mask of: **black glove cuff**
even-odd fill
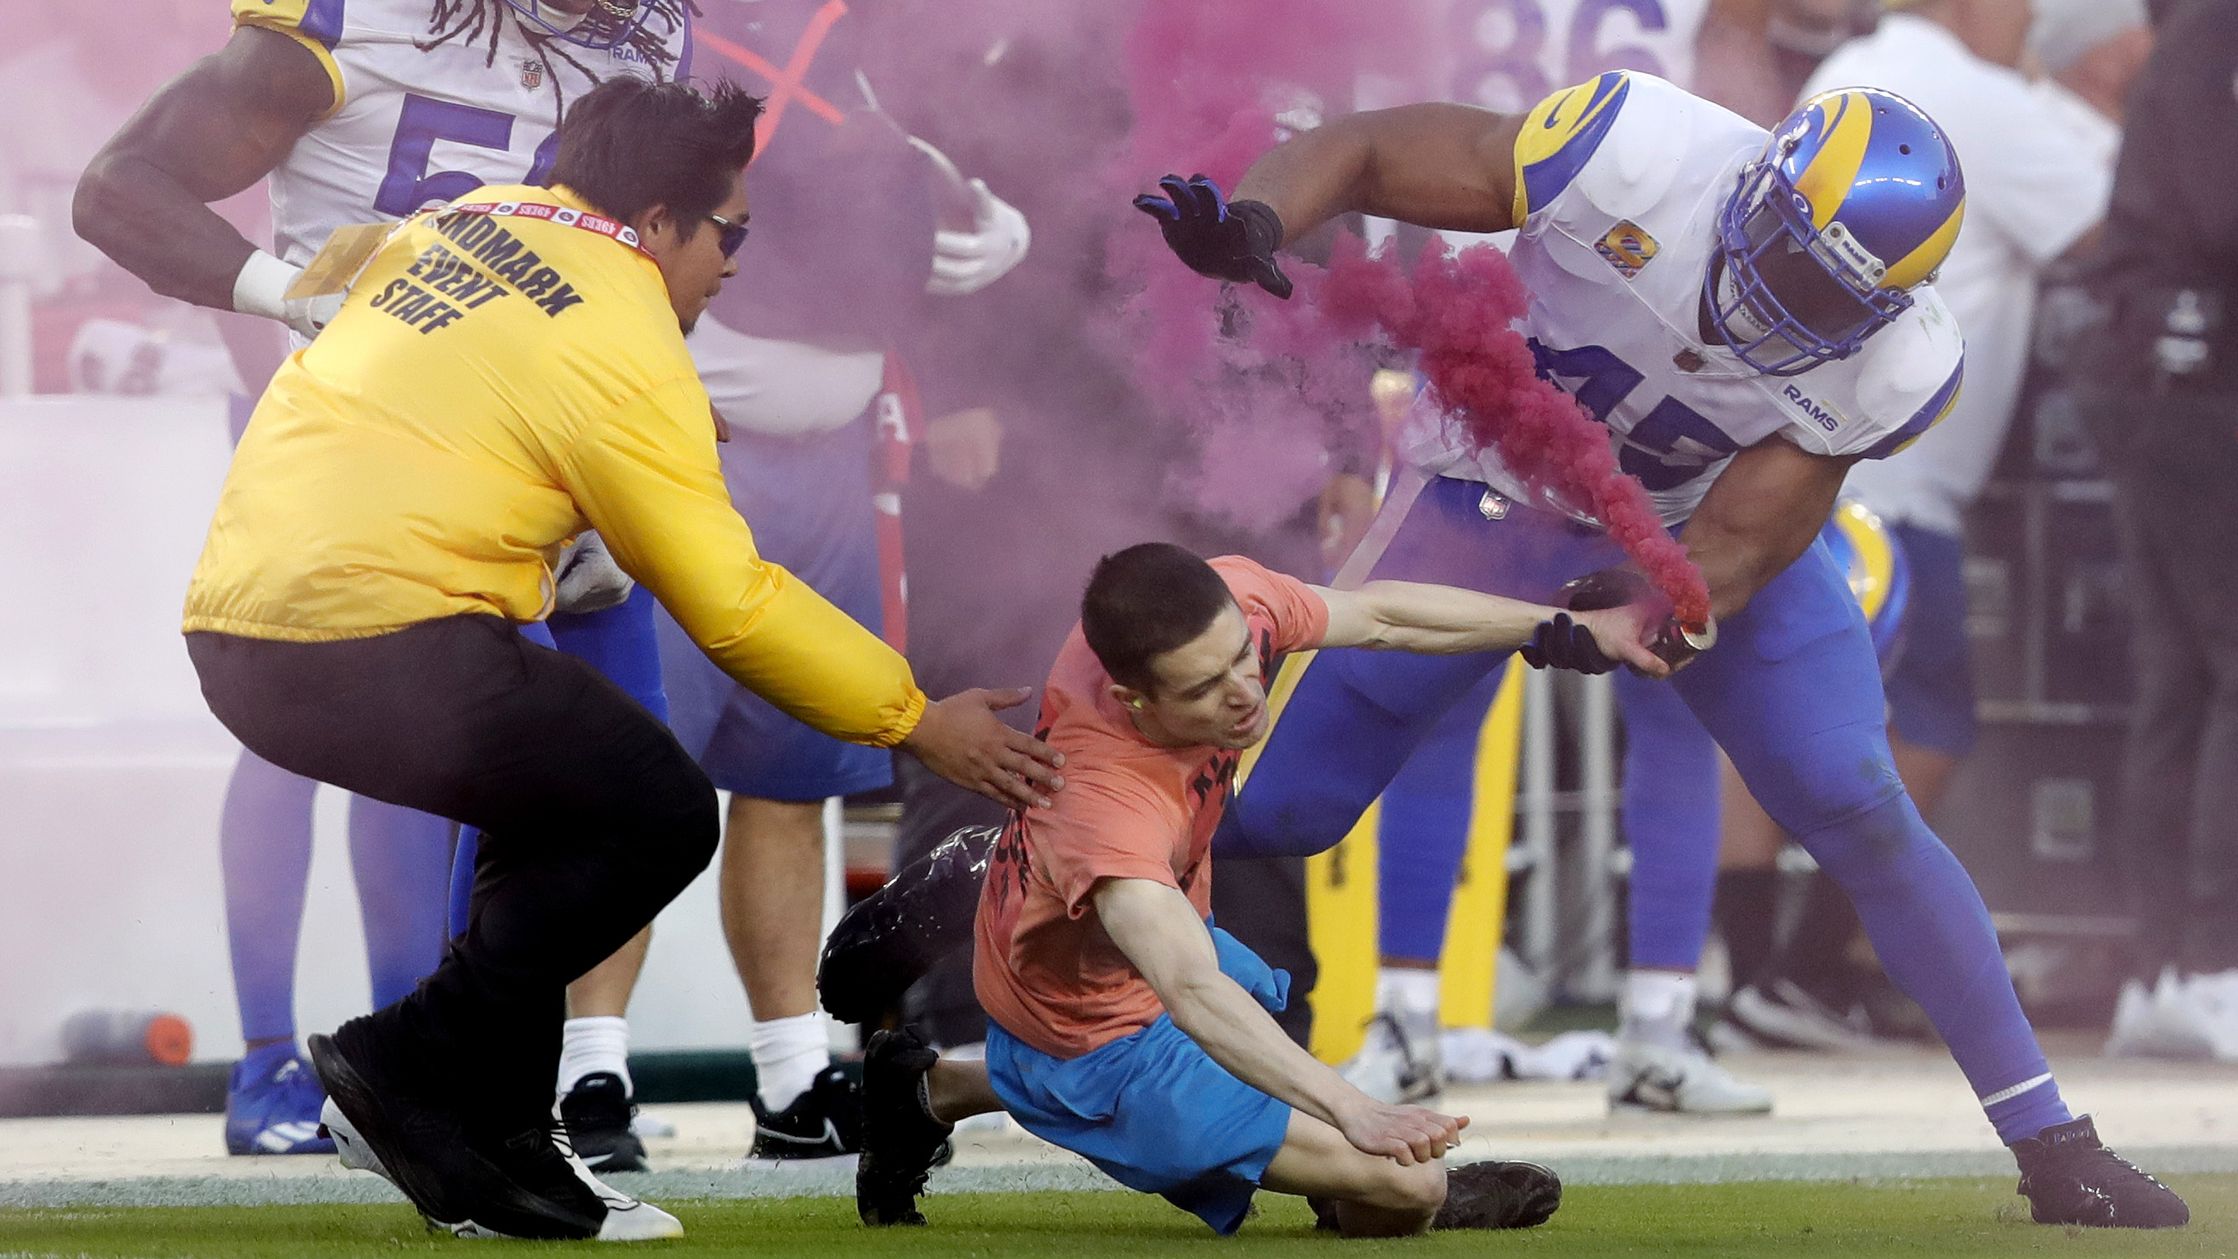
[[[1277,213],[1265,203],[1249,199],[1227,202],[1228,215],[1243,225],[1250,254],[1271,258],[1282,244],[1285,229]]]

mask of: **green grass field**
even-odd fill
[[[1399,1242],[1341,1244],[1346,1254],[1591,1256],[1616,1255],[1783,1256],[2238,1255],[2238,1174],[2172,1177],[2191,1203],[2195,1221],[2185,1230],[2153,1234],[2038,1227],[2028,1222],[2010,1179],[1861,1184],[1805,1182],[1575,1188],[1551,1224],[1526,1233],[1451,1233]],[[855,1223],[850,1201],[834,1198],[664,1203],[686,1221],[688,1237],[643,1248],[662,1255],[711,1254],[866,1259],[888,1256],[1125,1256],[1189,1252],[1242,1259],[1340,1243],[1312,1232],[1310,1215],[1298,1200],[1263,1195],[1261,1213],[1234,1239],[1221,1240],[1155,1198],[1112,1193],[952,1194],[927,1200],[930,1229],[870,1231]],[[393,1205],[0,1210],[0,1259],[36,1256],[149,1257],[383,1256],[469,1247],[510,1253],[516,1246],[431,1235],[401,1203]]]

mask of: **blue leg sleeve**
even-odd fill
[[[550,645],[593,666],[665,724],[669,717],[654,619],[657,602],[647,588],[639,584],[622,604],[596,612],[580,614],[554,614],[549,621]]]
[[[1672,683],[1728,753],[1759,803],[1804,846],[1850,896],[1888,975],[1925,1009],[1982,1102],[2003,1141],[2018,1140],[2070,1117],[2018,1002],[1985,907],[1969,876],[1924,822],[1902,787],[1888,746],[1879,666],[1861,615],[1823,543],[1815,546],[1765,588],[1745,611],[1720,627],[1720,643]]]
[[[449,820],[358,795],[351,800],[349,835],[353,874],[361,909],[369,963],[373,1008],[382,1008],[408,994],[438,963],[448,936],[446,886],[451,873],[453,824]]]
[[[238,1008],[244,1039],[252,1041],[295,1036],[293,988],[312,848],[312,806],[317,783],[274,766],[244,749],[231,779],[220,820],[220,849],[229,945]]]
[[[1463,862],[1474,805],[1474,769],[1479,733],[1506,670],[1497,665],[1437,722],[1384,790],[1379,833],[1379,949],[1385,958],[1434,963],[1441,953],[1456,881]]]
[[[1628,898],[1629,962],[1632,967],[1692,971],[1697,967],[1707,935],[1715,890],[1720,821],[1717,745],[1671,685],[1619,671],[1614,680],[1625,731],[1621,805],[1623,829],[1633,859]]]

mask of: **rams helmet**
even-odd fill
[[[1916,106],[1890,91],[1849,87],[1810,98],[1774,130],[1762,155],[1746,166],[1721,213],[1710,277],[1710,324],[1745,363],[1767,375],[1788,376],[1849,356],[1911,305],[1910,289],[1931,278],[1947,256],[1964,217],[1965,190],[1958,158],[1943,131]]]

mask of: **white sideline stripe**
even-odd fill
[[[1994,1106],[2017,1097],[2026,1092],[2051,1082],[2053,1078],[2051,1073],[2047,1072],[1980,1099],[1980,1104],[1985,1108]]]

